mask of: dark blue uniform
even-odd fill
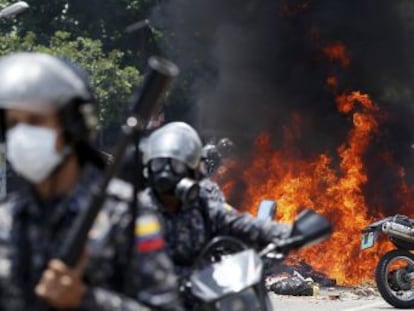
[[[165,210],[151,188],[148,188],[139,195],[140,206],[156,209],[162,217],[165,230],[165,236],[167,244],[167,251],[175,265],[177,273],[179,277],[185,277],[187,272],[194,262],[207,242],[216,236],[223,235],[234,236],[256,247],[260,247],[264,246],[278,238],[285,237],[289,234],[290,230],[288,226],[267,221],[259,220],[246,213],[240,213],[225,203],[205,199],[200,196],[200,199],[189,206],[184,206],[175,212],[169,212]]]
[[[152,212],[140,208],[137,218],[132,220],[130,210],[130,200],[132,196],[132,187],[124,182],[117,180],[113,180],[108,190],[107,199],[90,233],[87,248],[90,259],[84,277],[88,290],[79,310],[147,310],[143,305],[159,310],[181,310],[178,300],[176,280],[171,262],[164,251],[164,241],[158,219]],[[68,232],[80,210],[90,198],[91,187],[97,183],[101,174],[95,169],[89,167],[84,170],[83,176],[70,195],[47,202],[39,202],[30,191],[23,191],[10,197],[0,207],[0,310],[10,311],[31,310],[53,310],[35,296],[34,289],[51,258],[55,257]],[[136,224],[135,237],[131,233],[131,220]]]
[[[211,178],[204,178],[199,182],[200,188],[200,195],[203,199],[210,200],[217,202],[225,203],[226,201],[225,197],[218,184],[210,179]]]

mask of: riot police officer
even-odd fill
[[[211,200],[200,195],[194,196],[190,181],[196,179],[199,168],[202,148],[201,140],[193,128],[181,123],[168,124],[153,132],[147,139],[143,154],[143,158],[150,187],[140,193],[139,200],[142,205],[154,208],[162,215],[165,225],[168,252],[173,260],[178,276],[184,278],[205,244],[215,236],[220,235],[232,235],[256,246],[264,246],[275,239],[288,235],[290,230],[288,226],[258,220],[246,214],[239,213],[227,204]],[[187,195],[184,194],[187,187]]]
[[[209,143],[202,147],[201,162],[200,169],[205,176],[212,176],[217,169],[221,164],[222,160],[221,159],[221,153],[220,155],[218,148],[213,144]]]
[[[203,175],[208,177],[212,176],[223,163],[226,159],[233,155],[234,151],[234,145],[232,141],[228,138],[221,138],[217,144],[209,143],[203,146],[201,158],[200,169]]]
[[[219,186],[216,182],[212,181],[210,177],[212,176],[223,163],[224,160],[233,154],[234,149],[234,145],[232,141],[228,138],[223,138],[216,144],[209,143],[203,146],[201,155],[200,166],[200,172],[202,177],[203,177],[199,184],[200,184],[200,195],[215,201],[222,202],[226,201],[225,197]]]
[[[220,156],[217,149],[213,144],[207,144],[202,148],[199,168],[198,172],[195,172],[194,177],[198,182],[199,193],[201,197],[210,200],[221,202],[226,202],[225,197],[218,184],[210,179],[210,177],[213,171],[213,166],[220,165],[214,161],[220,161]],[[198,135],[194,128],[183,122],[170,122],[164,126],[164,130],[167,131],[171,128],[174,131],[180,131],[187,133],[183,135],[188,135],[193,137]],[[144,169],[148,172],[148,167]],[[145,143],[142,148],[144,150]]]
[[[199,183],[200,189],[200,196],[201,196],[207,199],[219,202],[226,202],[225,197],[218,184],[210,179],[210,177],[219,164],[220,160],[220,156],[216,146],[212,144],[206,144],[202,149],[200,163],[199,167],[200,175],[200,179]]]
[[[86,207],[91,196],[91,191],[101,178],[103,165],[98,154],[91,146],[90,140],[95,124],[93,112],[93,97],[87,79],[79,68],[53,56],[37,53],[16,53],[0,58],[0,107],[2,130],[7,149],[7,157],[13,168],[27,184],[18,193],[10,195],[0,206],[0,309],[5,311],[70,309],[79,310],[143,310],[143,305],[160,310],[174,310],[179,309],[176,281],[172,265],[164,251],[164,242],[158,218],[151,212],[143,209],[138,210],[136,219],[131,219],[132,186],[115,178],[109,186],[105,203],[90,232],[84,256],[74,268],[55,258],[61,245],[80,210]]]

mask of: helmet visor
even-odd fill
[[[156,158],[150,161],[149,167],[150,171],[154,173],[157,173],[161,171],[168,165],[174,173],[180,175],[185,174],[188,170],[188,169],[185,163],[181,161],[175,159],[163,158]]]

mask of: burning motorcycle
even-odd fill
[[[375,277],[379,292],[386,302],[397,308],[414,308],[414,255],[409,251],[414,249],[414,220],[402,215],[397,215],[385,218],[371,224],[362,230],[362,238],[361,249],[367,249],[373,246],[381,233],[385,234],[388,238],[397,248],[388,252],[380,259],[376,268]]]
[[[223,236],[217,237],[207,244],[194,265],[187,283],[187,290],[197,303],[194,310],[207,311],[271,311],[272,307],[264,284],[263,259],[269,257],[282,261],[288,252],[324,240],[331,232],[332,228],[329,222],[322,216],[310,210],[305,210],[299,215],[294,223],[290,237],[267,245],[263,250],[257,252],[238,239]],[[218,259],[215,249],[220,246],[225,243],[227,250],[232,249],[232,253],[227,252]]]

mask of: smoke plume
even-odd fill
[[[243,150],[249,150],[254,137],[264,131],[271,133],[274,146],[281,147],[288,127],[298,152],[305,157],[324,152],[334,153],[337,147],[344,141],[352,122],[349,117],[339,114],[335,104],[335,95],[327,85],[327,78],[334,75],[337,79],[336,93],[358,90],[369,94],[384,114],[379,135],[368,151],[367,159],[379,154],[391,153],[397,163],[406,168],[408,181],[414,182],[414,163],[412,147],[414,130],[412,126],[414,73],[414,3],[410,0],[313,0],[306,1],[250,0],[241,1],[233,0],[166,0],[154,9],[153,18],[159,27],[164,30],[166,47],[185,73],[191,77],[191,99],[198,110],[198,128],[207,135],[227,135],[233,138]],[[393,181],[397,178],[393,170],[384,168],[384,163],[380,159],[367,162],[371,182],[367,188],[366,192],[384,191],[384,197],[393,197]],[[323,49],[330,45],[342,43],[345,47],[349,63],[332,60],[323,55]]]

